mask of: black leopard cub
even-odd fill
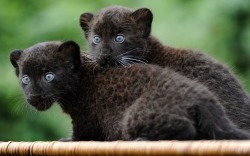
[[[179,49],[162,45],[162,43],[152,36],[150,34],[153,15],[149,9],[143,8],[136,10],[120,6],[113,6],[102,9],[95,14],[89,13],[83,13],[80,17],[80,25],[84,31],[84,35],[88,42],[90,51],[94,58],[101,67],[110,67],[125,66],[132,63],[143,63],[156,64],[163,67],[167,67],[179,73],[192,80],[198,81],[212,92],[223,106],[228,117],[240,128],[250,132],[250,97],[244,89],[238,80],[230,70],[224,65],[210,57],[202,53],[191,50]]]
[[[133,64],[129,67],[120,67],[107,69],[99,67],[83,53],[81,55],[79,47],[76,43],[72,41],[66,42],[46,42],[37,44],[25,50],[15,50],[10,55],[10,60],[15,69],[18,78],[28,103],[33,106],[38,110],[43,111],[47,110],[54,102],[58,102],[64,112],[71,116],[73,127],[73,133],[72,140],[76,141],[83,140],[97,140],[101,141],[120,140],[187,140],[210,139],[249,139],[250,135],[236,127],[230,120],[224,112],[224,108],[214,95],[205,87],[194,81],[192,81],[168,68],[163,68],[153,65]]]

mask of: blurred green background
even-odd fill
[[[63,0],[59,1],[53,0],[0,0],[0,106],[0,140],[5,141],[24,141],[47,140],[57,140],[62,137],[68,137],[71,133],[71,122],[69,117],[62,113],[61,109],[56,104],[49,110],[45,112],[39,112],[26,104],[13,69],[9,61],[9,53],[14,49],[24,49],[36,43],[51,40],[74,40],[80,44],[83,50],[87,49],[86,43],[79,25],[79,15],[84,12],[95,12],[104,7],[112,5],[124,5],[135,9],[145,7],[151,9],[154,15],[152,34],[160,39],[164,44],[176,47],[193,49],[202,51],[214,57],[229,66],[237,75],[250,93],[250,0],[142,0],[99,0],[95,1],[89,0]]]

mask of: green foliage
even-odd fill
[[[209,0],[160,0],[156,1],[146,0],[101,0],[97,1],[83,0],[66,1],[66,0],[57,1],[47,0],[40,1],[28,0],[0,0],[0,13],[0,70],[1,75],[0,82],[0,140],[6,141],[11,140],[19,141],[48,140],[56,140],[60,138],[69,136],[71,129],[70,118],[63,113],[56,103],[53,108],[46,112],[38,112],[26,104],[13,69],[9,61],[9,53],[14,49],[24,49],[38,42],[52,40],[73,40],[81,44],[83,50],[87,50],[83,35],[79,25],[79,15],[84,12],[94,12],[104,7],[112,5],[124,5],[135,9],[137,8],[146,7],[151,9],[154,15],[152,34],[159,38],[165,44],[181,48],[188,48],[200,50],[205,52],[231,67],[231,68],[241,79],[246,88],[250,91],[250,5],[250,0],[219,0],[215,1]]]

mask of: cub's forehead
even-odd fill
[[[29,48],[24,50],[18,62],[23,68],[27,68],[30,67],[34,68],[39,67],[46,67],[49,62],[53,62],[56,58],[56,52],[61,44],[63,44],[60,42],[41,42],[43,43],[39,43]]]
[[[126,20],[124,19],[127,18],[133,11],[132,9],[120,6],[110,6],[112,7],[108,7],[101,10],[94,15],[94,20],[95,18],[94,22],[101,21],[118,22],[122,20]]]
[[[103,36],[112,35],[113,35],[118,32],[118,33],[123,30],[128,29],[129,29],[131,24],[133,24],[130,19],[130,15],[133,11],[132,9],[124,7],[117,6],[113,6],[111,7],[105,8],[101,10],[94,15],[94,20],[92,20],[92,30],[96,33],[100,35],[103,34]]]
[[[31,47],[27,48],[29,49],[24,50],[24,54],[29,55],[31,55],[37,53],[37,54],[42,53],[52,53],[57,50],[62,43],[63,42],[58,41],[55,41],[51,42],[43,42],[36,44]]]
[[[34,45],[24,50],[21,56],[21,60],[35,59],[37,58],[48,57],[53,56],[56,51],[57,51],[59,47],[62,43],[58,41],[59,42],[55,41],[57,42],[42,42]]]

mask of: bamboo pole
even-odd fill
[[[43,142],[39,141],[35,142],[0,142],[0,154],[3,155],[103,155],[166,155],[177,155],[175,156],[183,155],[224,155],[250,155],[250,141],[150,141],[128,141],[100,142],[91,141],[71,142],[60,142],[56,141],[50,142]]]

